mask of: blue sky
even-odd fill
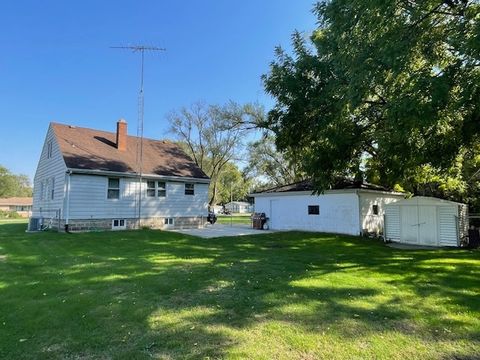
[[[50,121],[114,131],[116,121],[123,116],[129,123],[129,134],[135,134],[137,118],[137,95],[139,84],[140,55],[108,47],[119,45],[147,44],[167,48],[165,53],[147,55],[145,85],[145,136],[153,138],[168,138],[166,114],[172,110],[199,101],[222,104],[230,100],[241,102],[259,102],[269,109],[274,102],[264,93],[260,78],[274,58],[274,46],[279,45],[290,50],[290,35],[296,29],[310,33],[315,27],[315,18],[311,11],[314,0],[223,1],[219,0],[190,1],[158,0],[154,1],[18,1],[2,2],[0,9],[0,163],[15,173],[23,173],[33,177],[46,131]]]

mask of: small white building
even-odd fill
[[[278,187],[250,195],[255,198],[255,213],[265,213],[268,219],[267,225],[274,230],[302,230],[355,235],[366,233],[375,233],[379,234],[383,232],[384,206],[404,198],[404,194],[390,191],[385,188],[370,184],[345,181],[319,195],[314,195],[312,185],[307,181],[296,183]]]
[[[390,241],[411,244],[434,246],[460,246],[462,238],[464,238],[468,230],[467,205],[459,203],[431,197],[425,197],[420,196],[406,199],[385,206],[385,238]]]
[[[233,201],[226,204],[225,203],[225,208],[231,212],[234,213],[250,213],[254,210],[251,204],[247,202],[235,201]]]

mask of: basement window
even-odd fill
[[[308,215],[319,215],[320,213],[319,205],[308,205]]]
[[[107,198],[110,199],[119,199],[120,191],[120,182],[119,178],[108,178],[108,183]]]
[[[194,184],[192,183],[186,183],[185,186],[185,195],[194,195],[195,191],[194,193]]]
[[[113,220],[112,221],[112,230],[119,230],[126,229],[126,223],[125,219],[115,219]]]
[[[174,219],[172,218],[165,218],[164,220],[164,224],[167,225],[174,225]]]

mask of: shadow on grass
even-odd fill
[[[0,357],[22,357],[28,350],[31,358],[56,356],[105,357],[121,353],[123,357],[198,358],[222,358],[241,341],[240,335],[263,321],[294,325],[312,334],[332,328],[344,339],[392,330],[407,335],[415,334],[433,342],[444,339],[480,342],[478,324],[449,318],[449,311],[480,314],[478,295],[480,288],[479,254],[461,250],[447,251],[405,251],[388,248],[377,242],[350,237],[296,232],[233,238],[201,239],[180,234],[147,230],[66,235],[53,233],[25,234],[21,224],[0,225],[0,256],[5,255],[8,261],[0,262]],[[432,296],[441,306],[430,307],[423,302]],[[437,329],[449,329],[439,334]]]

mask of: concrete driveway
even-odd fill
[[[180,229],[170,230],[176,232],[204,238],[223,237],[231,237],[240,236],[262,234],[271,233],[274,231],[268,230],[259,230],[253,229],[248,225],[234,225],[232,226],[224,224],[219,224],[211,225],[209,224],[203,228],[197,229]]]

